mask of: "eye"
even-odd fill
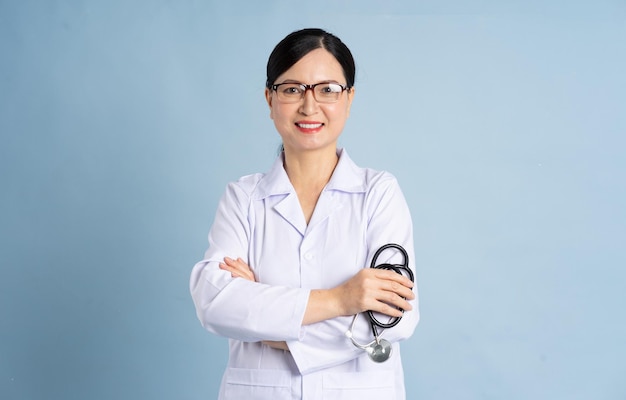
[[[291,84],[289,85],[282,85],[282,89],[281,90],[282,94],[289,96],[294,96],[299,95],[302,93],[302,89],[299,85]]]
[[[340,85],[332,83],[326,83],[328,84],[323,84],[318,86],[318,90],[320,94],[327,95],[340,93],[342,91],[342,87]]]

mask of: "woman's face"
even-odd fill
[[[282,138],[285,151],[293,153],[316,150],[330,150],[335,151],[338,138],[342,131],[348,117],[354,93],[354,87],[349,91],[344,91],[337,102],[331,103],[319,103],[315,100],[312,90],[307,90],[303,99],[295,103],[283,103],[277,99],[275,91],[266,88],[265,95],[270,108],[270,116]],[[335,82],[345,86],[346,82],[341,65],[328,50],[319,48],[310,52],[276,79],[275,84],[287,82],[293,82],[307,84],[315,84],[321,82]]]

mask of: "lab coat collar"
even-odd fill
[[[284,153],[281,153],[274,162],[270,170],[262,177],[257,186],[256,194],[254,196],[255,199],[263,199],[270,196],[288,194],[295,191],[290,181],[284,168]]]
[[[365,171],[357,166],[351,159],[345,149],[341,148],[337,151],[339,160],[330,180],[326,186],[325,190],[334,190],[352,193],[361,193],[366,191],[365,184]],[[274,195],[282,195],[291,193],[295,191],[284,168],[284,154],[282,153],[277,158],[271,168],[260,181],[258,185],[255,198],[262,199]]]
[[[334,212],[344,207],[342,202],[334,201],[324,193],[330,194],[334,191],[339,191],[351,193],[360,193],[365,192],[365,171],[354,164],[344,149],[338,149],[339,160],[331,178],[317,202],[314,212],[308,225],[305,220],[298,198],[284,168],[284,158],[283,154],[277,158],[269,172],[258,183],[255,199],[264,199],[271,196],[285,196],[274,205],[274,209],[303,236],[314,229]]]
[[[357,166],[351,159],[345,149],[340,148],[337,153],[339,157],[338,163],[325,190],[335,190],[353,193],[361,193],[366,191],[365,182],[365,171]]]

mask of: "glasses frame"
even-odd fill
[[[291,104],[296,103],[303,100],[308,90],[312,91],[314,99],[319,103],[326,104],[331,104],[337,102],[343,93],[345,91],[351,89],[344,85],[334,82],[321,82],[314,84],[307,84],[296,82],[282,82],[284,83],[275,84],[271,85],[271,89],[278,94],[277,90],[279,86],[284,85],[295,85],[300,86],[304,90],[302,93],[300,98],[296,101],[288,101],[280,100],[281,102]],[[315,87],[319,85],[327,85],[331,84],[339,86],[342,89],[337,98],[337,100],[331,101],[318,100],[316,96]]]

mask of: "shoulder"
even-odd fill
[[[363,183],[364,189],[368,196],[385,193],[385,192],[399,190],[399,184],[397,179],[391,172],[384,170],[380,170],[364,167],[359,167],[354,164],[354,168],[359,171],[358,173],[361,177]]]
[[[394,186],[398,186],[398,182],[395,176],[391,173],[387,171],[381,170],[376,170],[369,168],[363,168],[366,187],[370,190],[375,190],[380,189],[386,187]]]
[[[365,184],[366,202],[374,206],[383,202],[389,201],[393,198],[399,198],[403,199],[403,195],[396,177],[391,173],[387,171],[379,171],[371,169],[365,169]]]
[[[404,208],[406,203],[404,196],[397,179],[391,172],[383,170],[378,170],[371,168],[363,168],[355,166],[361,177],[365,199],[366,208],[370,214],[375,214],[386,208],[395,209]]]
[[[345,149],[340,149],[340,159],[332,179],[329,185],[332,189],[337,189],[354,193],[364,193],[368,194],[383,191],[398,186],[398,182],[394,175],[387,171],[361,167],[359,166],[350,158]]]
[[[264,173],[255,173],[253,174],[245,175],[234,181],[228,183],[226,188],[226,192],[234,194],[239,196],[248,198],[252,197],[256,190],[260,182],[261,182],[265,175]]]

